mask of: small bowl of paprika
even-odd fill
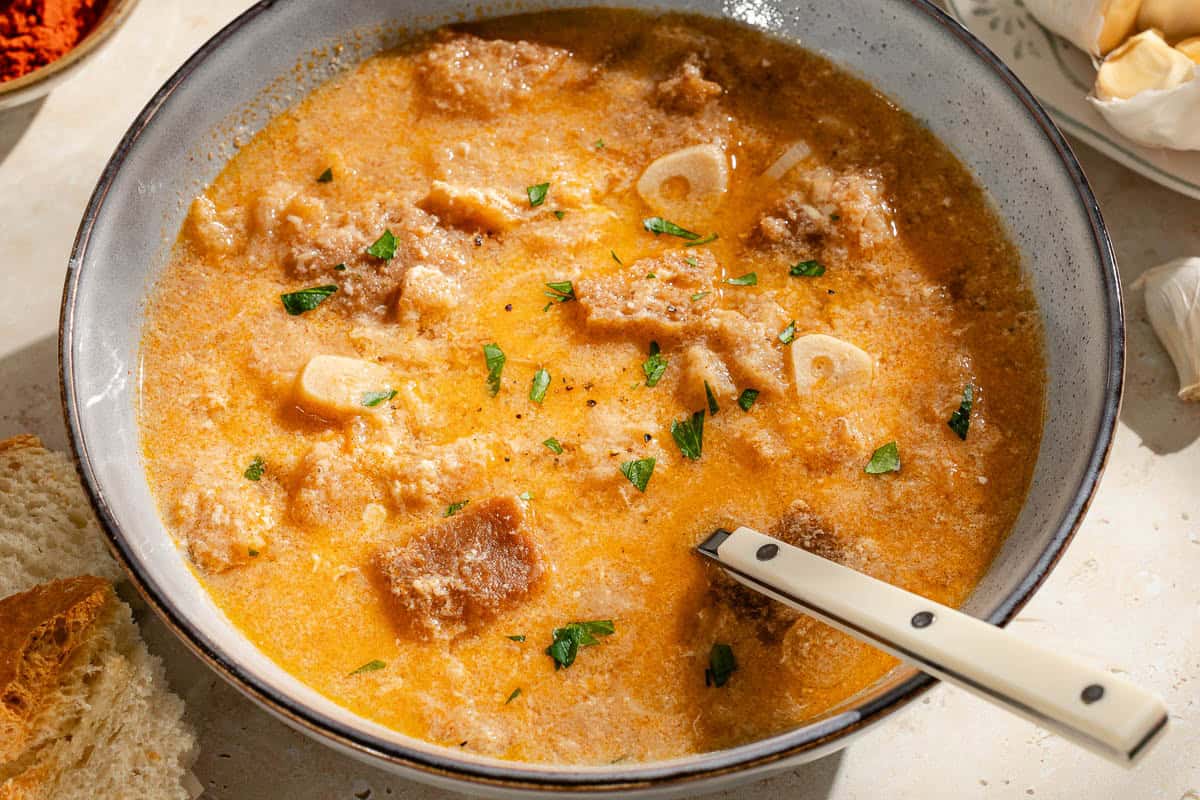
[[[71,75],[110,38],[129,16],[137,0],[0,0],[0,109],[23,104],[46,94]]]

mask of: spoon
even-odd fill
[[[731,532],[720,528],[697,547],[700,553],[718,564],[737,581],[908,662],[928,674],[958,686],[1026,718],[1119,764],[1133,765],[1161,735],[1167,724],[1167,710],[1161,698],[1125,679],[1063,653],[1034,645],[999,627],[868,576],[754,530],[743,526]]]

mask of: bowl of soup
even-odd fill
[[[197,52],[139,115],[104,173],[81,226],[65,289],[62,329],[63,397],[81,473],[120,559],[158,614],[223,677],[283,719],[335,747],[430,782],[495,792],[708,790],[824,755],[888,716],[933,682],[878,651],[734,585],[702,564],[693,547],[716,528],[751,525],[879,578],[1004,625],[1044,579],[1081,521],[1108,452],[1121,388],[1124,328],[1115,265],[1095,202],[1068,146],[1026,89],[969,34],[925,2],[587,4],[536,4],[499,15],[451,5],[378,1],[342,9],[315,2],[256,5]]]

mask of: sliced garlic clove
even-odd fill
[[[1083,50],[1095,56],[1106,53],[1121,43],[1133,30],[1142,0],[1026,0],[1025,6],[1044,27],[1068,40]]]
[[[1200,3],[1195,0],[1143,0],[1137,18],[1137,26],[1139,30],[1154,29],[1161,31],[1166,38],[1172,41],[1200,34]]]
[[[658,158],[646,168],[637,183],[637,191],[647,205],[659,213],[684,218],[697,212],[706,213],[712,212],[721,201],[728,188],[728,164],[724,151],[716,143],[693,146],[674,151]]]
[[[382,396],[391,391],[392,381],[390,371],[379,364],[351,357],[328,355],[318,355],[311,358],[298,375],[295,385],[295,401],[306,410],[322,417],[336,419],[375,412],[388,406]]]
[[[803,398],[817,388],[834,390],[866,385],[873,379],[874,363],[870,355],[855,345],[835,337],[823,334],[808,334],[796,338],[790,346],[793,375],[796,391]]]
[[[795,166],[809,157],[812,153],[812,148],[807,142],[800,140],[790,145],[763,173],[763,177],[773,181],[778,181]]]
[[[1187,56],[1195,63],[1200,64],[1200,36],[1196,36],[1181,41],[1175,45],[1175,49]]]
[[[1107,57],[1098,71],[1095,86],[1095,96],[1103,101],[1118,99],[1125,100],[1147,91],[1167,91],[1183,85],[1194,77],[1195,63],[1183,53],[1172,47],[1155,31],[1146,31],[1131,38]]]
[[[1096,92],[1087,98],[1112,127],[1130,140],[1147,146],[1186,150],[1200,150],[1200,68],[1180,51],[1167,45],[1156,32],[1148,31],[1133,38],[1110,56],[1098,73]]]
[[[1178,396],[1185,401],[1200,402],[1200,257],[1177,259],[1147,271],[1134,285],[1144,287],[1146,312],[1153,329],[1174,363],[1180,382]]]

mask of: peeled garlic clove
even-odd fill
[[[1183,40],[1175,45],[1175,49],[1187,56],[1195,63],[1200,64],[1200,35]]]
[[[1121,43],[1133,31],[1142,0],[1026,0],[1025,6],[1043,26],[1066,39],[1095,57],[1106,53]]]
[[[1154,331],[1175,364],[1180,383],[1178,395],[1184,401],[1200,402],[1200,258],[1191,257],[1173,260],[1150,270],[1138,279],[1134,286],[1144,286],[1146,312]]]
[[[823,389],[839,389],[866,385],[871,381],[874,371],[873,358],[857,346],[835,337],[823,334],[808,334],[796,338],[790,346],[792,367],[796,390],[799,396],[804,397],[809,394],[819,385]]]
[[[1147,31],[1131,39],[1111,54],[1099,70],[1095,93],[1087,98],[1115,130],[1131,140],[1148,146],[1187,150],[1200,148],[1200,74],[1195,63],[1183,53],[1171,47],[1155,31]]]
[[[682,217],[694,212],[711,212],[721,201],[728,188],[728,166],[726,157],[721,147],[715,144],[693,146],[674,151],[658,158],[647,167],[637,182],[637,191],[645,202],[656,212]]]
[[[1173,41],[1200,33],[1200,3],[1195,0],[1143,0],[1137,18],[1137,26],[1139,30],[1157,29],[1168,39]]]
[[[298,375],[295,386],[295,399],[305,410],[323,417],[335,419],[378,411],[386,407],[385,395],[391,390],[392,381],[390,371],[379,364],[351,357],[328,355],[317,355],[310,359]]]

